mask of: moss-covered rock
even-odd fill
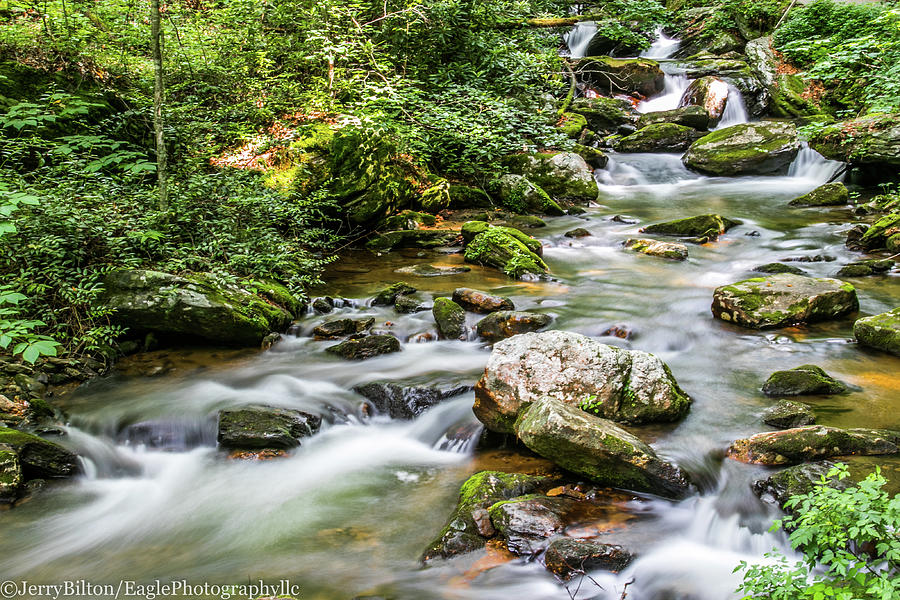
[[[565,214],[562,208],[541,188],[524,176],[515,174],[507,174],[500,178],[495,186],[495,192],[500,204],[517,213],[524,213],[531,212],[556,216]]]
[[[704,243],[717,240],[719,236],[735,226],[740,225],[740,221],[729,219],[716,214],[706,214],[674,220],[647,226],[641,229],[641,232],[689,238],[692,243]]]
[[[688,248],[683,244],[663,242],[649,239],[628,239],[625,243],[626,248],[633,251],[652,256],[660,257],[675,260],[686,260],[688,256]]]
[[[812,425],[816,423],[816,416],[811,406],[804,403],[787,400],[782,400],[774,405],[766,409],[763,414],[763,422],[778,429],[786,429]]]
[[[27,433],[4,427],[0,427],[0,445],[5,445],[11,447],[17,455],[25,480],[40,478],[64,478],[73,476],[81,473],[81,467],[76,455],[60,445],[32,434]]]
[[[749,438],[736,440],[728,449],[728,455],[734,459],[749,463],[769,465],[787,465],[839,456],[896,454],[900,449],[897,445],[900,440],[900,432],[885,430],[863,429],[840,429],[818,425],[753,435]]]
[[[380,230],[390,231],[405,230],[416,230],[423,226],[434,226],[436,222],[436,217],[431,214],[409,210],[404,210],[397,214],[389,216],[382,221],[379,226]]]
[[[565,516],[572,508],[576,501],[569,498],[559,496],[553,497],[533,494],[497,502],[489,508],[489,516],[493,527],[504,541],[509,551],[519,555],[534,555],[546,547],[550,537],[562,531],[565,526]]]
[[[437,558],[447,558],[482,548],[485,544],[487,538],[481,535],[472,513],[479,509],[486,510],[498,502],[531,493],[549,485],[551,480],[544,477],[488,471],[481,471],[471,476],[461,487],[457,505],[444,528],[423,554],[422,561],[427,562]]]
[[[865,259],[865,260],[855,261],[846,265],[839,270],[837,274],[838,277],[858,277],[869,276],[887,273],[896,265],[892,259]]]
[[[753,492],[764,501],[770,501],[785,509],[787,501],[793,496],[810,493],[823,478],[827,478],[829,471],[834,467],[834,463],[827,461],[797,465],[778,471],[765,479],[757,480],[753,485]],[[849,484],[833,477],[826,480],[828,485],[837,489],[845,489]]]
[[[406,275],[412,275],[420,277],[433,277],[457,275],[470,272],[471,268],[464,265],[433,265],[425,263],[403,267],[394,270],[395,273]]]
[[[666,365],[656,357],[645,352],[624,350],[606,345],[579,334],[559,331],[520,334],[495,344],[482,377],[476,385],[476,398],[473,410],[480,421],[493,431],[509,433],[518,414],[524,407],[544,397],[554,398],[599,416],[628,424],[677,421],[687,414],[692,401],[679,386]]]
[[[672,497],[680,497],[687,493],[689,484],[686,476],[678,467],[660,460],[652,449],[637,438],[612,422],[589,414],[572,405],[547,397],[535,401],[521,411],[514,425],[515,434],[528,448],[567,470],[604,485]]]
[[[247,406],[219,411],[217,441],[224,448],[253,449],[268,448],[275,449],[286,449],[299,446],[301,438],[311,436],[319,430],[321,423],[321,416],[298,410],[265,406]]]
[[[619,545],[600,543],[591,540],[566,537],[561,537],[552,541],[548,546],[542,559],[546,568],[562,580],[566,580],[575,574],[589,571],[600,570],[618,572],[627,567],[634,560],[634,555]]]
[[[703,173],[714,175],[773,174],[785,171],[796,156],[801,146],[793,124],[780,122],[756,122],[735,125],[712,132],[693,143],[683,157],[684,164],[690,168]]]
[[[894,310],[857,320],[853,328],[854,336],[861,345],[865,346],[900,356],[900,307]]]
[[[352,339],[333,346],[329,346],[326,350],[328,352],[349,360],[363,360],[380,355],[401,351],[400,342],[394,337],[390,335],[371,335],[358,339]]]
[[[694,80],[685,91],[679,103],[679,108],[690,107],[700,107],[707,115],[710,123],[717,123],[723,115],[728,99],[728,84],[721,79],[713,76],[704,76]]]
[[[587,127],[587,120],[583,115],[571,112],[564,112],[561,116],[557,124],[557,126],[562,133],[568,137],[574,139],[579,139],[582,133]]]
[[[490,314],[476,323],[476,331],[480,337],[490,342],[494,342],[520,334],[537,331],[549,325],[553,321],[551,316],[538,313],[517,311],[497,311]]]
[[[313,330],[313,335],[318,338],[323,339],[331,339],[338,338],[343,336],[361,333],[369,329],[374,325],[375,321],[374,316],[369,318],[357,319],[344,318],[327,321],[316,326]]]
[[[21,465],[19,461],[18,456],[12,446],[5,444],[0,444],[0,506],[11,504],[18,498],[22,486],[25,480]]]
[[[686,150],[693,142],[704,135],[691,127],[670,123],[658,123],[645,126],[634,133],[619,139],[613,143],[614,149],[620,152],[678,152]]]
[[[791,326],[799,324],[838,319],[858,310],[859,306],[855,288],[851,285],[834,279],[806,277],[792,274],[778,274],[766,277],[754,278],[717,288],[714,293],[712,311],[715,317],[745,327],[759,329]]]
[[[458,232],[446,229],[422,229],[420,230],[403,230],[387,232],[373,237],[366,243],[366,247],[372,250],[388,251],[399,248],[422,248],[429,249],[453,244],[458,236]]]
[[[423,191],[419,199],[419,204],[424,212],[432,214],[436,214],[445,209],[449,208],[451,203],[450,190],[450,183],[445,179],[440,179],[430,187]]]
[[[413,294],[411,295],[401,295],[396,297],[394,304],[395,311],[401,314],[410,314],[430,310],[433,306],[417,294]]]
[[[275,296],[275,284],[268,284],[267,299],[261,298],[253,285],[244,287],[217,281],[211,274],[196,274],[180,276],[155,271],[135,269],[112,272],[104,278],[104,291],[100,297],[101,302],[115,311],[111,319],[134,332],[150,332],[172,336],[187,336],[226,345],[258,346],[269,332],[286,330],[294,315],[283,306],[275,304],[274,300],[285,295],[291,297],[290,292],[283,289]]]
[[[587,120],[588,125],[592,130],[602,133],[613,133],[621,126],[627,124],[633,124],[639,116],[629,101],[621,99],[601,96],[594,98],[578,98],[573,101],[571,111],[583,115]]]
[[[785,73],[777,73],[772,85],[768,88],[771,99],[769,111],[772,116],[779,117],[796,118],[817,115],[822,113],[822,109],[804,96],[807,90],[807,84],[800,75]]]
[[[848,162],[855,165],[866,165],[886,167],[900,167],[900,113],[886,115],[871,115],[829,126],[813,136],[809,145],[827,158]]]
[[[588,82],[595,88],[612,93],[622,93],[627,94],[638,93],[645,96],[651,96],[663,89],[664,81],[664,75],[657,62],[650,59],[640,58],[619,59],[606,56],[583,58],[577,63],[577,69],[582,79]]]
[[[605,153],[597,148],[580,144],[574,144],[574,152],[583,158],[589,167],[596,169],[606,167],[609,159]]]
[[[489,266],[501,270],[509,276],[518,278],[527,275],[539,275],[548,271],[548,267],[541,258],[533,249],[538,242],[515,229],[502,227],[487,226],[482,232],[477,234],[466,246],[464,257],[467,262]]]
[[[846,391],[846,386],[826,373],[823,369],[814,365],[803,365],[792,369],[774,372],[768,379],[762,388],[763,393],[769,396],[825,395],[842,393]]]
[[[394,304],[398,296],[414,294],[418,289],[404,282],[397,282],[381,290],[376,294],[371,302],[372,306],[389,306]]]
[[[582,228],[577,228],[565,232],[564,236],[570,238],[579,238],[588,237],[592,235],[588,229]]]
[[[503,160],[512,173],[522,175],[544,191],[553,199],[562,203],[585,204],[595,200],[599,193],[599,189],[593,177],[593,170],[580,155],[574,152],[541,152],[510,155]],[[550,212],[543,210],[547,214],[563,214],[560,212]]]
[[[434,300],[432,311],[435,322],[442,337],[449,339],[465,339],[466,335],[465,318],[465,312],[463,308],[449,298],[443,297],[439,297]]]
[[[470,288],[457,288],[453,293],[452,297],[453,301],[461,306],[466,310],[478,313],[486,314],[498,311],[511,311],[515,310],[514,303],[508,298],[490,294],[490,293]]]
[[[867,229],[857,242],[853,245],[865,250],[870,250],[887,249],[890,251],[896,251],[900,250],[900,212],[894,212],[878,219],[872,226]]]
[[[789,205],[794,206],[813,207],[846,205],[849,201],[849,192],[843,183],[839,182],[832,182],[818,187],[806,194],[790,201]]]
[[[791,273],[789,274],[806,275],[805,271],[795,266],[783,263],[779,263],[769,263],[755,267],[753,271],[761,273],[770,274]]]
[[[457,209],[484,208],[491,208],[493,204],[489,195],[482,189],[470,186],[455,184],[450,186],[448,191],[450,198],[450,208]]]
[[[645,113],[637,120],[637,127],[640,129],[654,124],[669,123],[680,125],[692,128],[696,130],[704,131],[708,129],[710,125],[710,115],[702,106],[690,105],[666,111],[657,111]]]

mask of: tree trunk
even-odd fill
[[[593,14],[591,15],[578,15],[569,17],[553,18],[531,18],[523,20],[502,22],[493,25],[488,29],[510,29],[533,28],[544,28],[565,27],[572,26],[580,22],[585,21],[599,20],[606,17],[600,14]]]
[[[158,186],[158,211],[165,213],[168,209],[167,170],[167,158],[164,134],[164,119],[163,114],[164,100],[163,43],[159,4],[159,0],[150,0],[151,44],[152,56],[154,67],[154,126],[156,143]]]

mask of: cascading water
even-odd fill
[[[639,103],[636,108],[641,113],[670,110],[677,108],[681,99],[691,80],[685,74],[670,74],[666,73],[664,80],[664,88],[657,96],[650,98]]]
[[[583,58],[591,40],[597,31],[596,23],[592,21],[584,21],[575,24],[572,29],[565,35],[565,40],[568,48],[570,58]]]
[[[680,40],[666,36],[661,27],[656,30],[656,38],[649,49],[641,54],[642,57],[657,59],[663,59],[671,57],[678,48],[680,44]]]
[[[718,129],[748,122],[748,114],[742,93],[735,87],[729,84],[727,98],[724,111],[718,125],[713,129]]]

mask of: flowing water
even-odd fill
[[[584,57],[588,46],[591,40],[597,31],[596,23],[592,21],[584,21],[576,24],[573,27],[565,36],[565,41],[567,45],[569,57],[575,59]]]

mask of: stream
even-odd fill
[[[690,415],[677,425],[634,428],[663,457],[685,467],[701,485],[699,494],[679,502],[629,496],[600,528],[606,541],[632,548],[640,557],[622,574],[593,573],[576,597],[618,600],[626,586],[629,600],[729,599],[739,580],[732,571],[740,560],[757,561],[772,547],[786,548],[784,536],[766,532],[777,512],[754,497],[749,484],[770,471],[722,458],[732,440],[765,430],[760,414],[771,402],[758,391],[770,372],[812,362],[853,387],[850,393],[815,401],[821,424],[900,429],[897,358],[860,349],[852,341],[852,318],[808,327],[765,331],[743,330],[712,318],[710,307],[714,287],[752,276],[754,266],[786,259],[835,258],[798,264],[812,276],[833,276],[840,266],[859,257],[844,247],[848,211],[795,209],[787,201],[826,182],[840,166],[805,148],[785,176],[716,178],[689,172],[676,154],[611,154],[608,168],[596,172],[601,198],[584,215],[551,218],[546,228],[530,231],[543,242],[551,276],[548,280],[515,282],[499,272],[474,266],[469,273],[435,277],[405,277],[393,271],[413,264],[460,265],[462,255],[408,249],[380,256],[353,249],[330,267],[322,293],[353,300],[330,316],[375,316],[377,329],[392,331],[403,341],[403,351],[356,364],[323,352],[333,342],[312,340],[307,334],[323,317],[309,314],[298,323],[297,331],[266,352],[209,351],[157,353],[180,367],[162,376],[121,375],[89,383],[58,402],[73,417],[62,443],[85,457],[86,476],[53,486],[0,517],[0,573],[3,578],[47,583],[80,578],[97,583],[155,579],[223,583],[287,579],[303,588],[299,598],[346,599],[370,593],[398,599],[566,599],[571,594],[538,564],[521,559],[499,561],[483,550],[422,570],[417,558],[442,527],[455,505],[461,482],[478,469],[540,470],[539,460],[509,452],[473,450],[480,427],[471,412],[472,392],[445,401],[411,421],[364,417],[353,386],[373,380],[444,386],[476,383],[491,349],[476,341],[426,341],[436,329],[430,312],[405,315],[366,303],[384,285],[406,279],[427,295],[448,295],[455,287],[473,287],[512,297],[518,309],[551,314],[554,328],[597,337],[607,344],[653,352],[665,361],[694,402]],[[329,424],[287,457],[268,461],[228,460],[215,446],[216,410],[259,403],[321,413]],[[679,263],[623,251],[621,244],[646,223],[713,212],[744,222],[714,243],[690,247],[690,259]],[[900,276],[855,279],[864,316],[900,306]],[[880,464],[890,478],[900,463],[891,459],[853,459],[855,469]],[[631,331],[629,340],[602,334],[613,325]],[[573,240],[562,235],[577,226],[593,235]],[[668,88],[644,107],[663,102],[675,93]],[[684,78],[673,72],[673,87]]]

